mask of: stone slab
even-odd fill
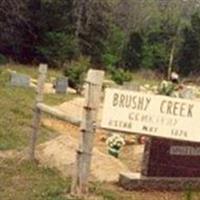
[[[161,190],[174,191],[190,189],[197,190],[195,189],[200,189],[200,178],[186,178],[182,177],[178,178],[174,178],[170,177],[171,178],[165,177],[161,178],[157,177],[144,177],[142,176],[138,173],[120,173],[119,180],[119,185],[123,187],[124,189],[129,190]]]
[[[11,74],[11,84],[12,86],[23,87],[29,87],[30,85],[30,77],[27,75],[17,73],[13,72]]]
[[[55,85],[56,94],[57,93],[61,93],[65,94],[67,91],[68,83],[68,79],[64,77],[60,77],[62,78],[57,78]]]
[[[184,89],[180,91],[180,96],[181,98],[190,99],[195,99],[195,97],[194,90],[191,88],[184,88]]]

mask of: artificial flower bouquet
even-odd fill
[[[113,135],[109,137],[106,141],[106,143],[108,147],[108,153],[113,156],[116,157],[118,157],[119,153],[121,149],[125,144],[124,138],[122,137],[118,134],[113,134]]]

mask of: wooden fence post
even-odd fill
[[[43,95],[44,87],[47,71],[47,65],[45,64],[40,64],[39,69],[39,74],[37,86],[37,93],[35,105],[34,110],[33,122],[32,127],[33,128],[32,131],[31,137],[30,139],[29,160],[34,161],[35,159],[35,149],[37,137],[37,132],[38,134],[40,124],[41,116],[41,111],[37,106],[37,104],[43,102]]]
[[[71,194],[74,195],[81,196],[87,193],[88,191],[88,179],[90,171],[91,159],[92,155],[93,143],[96,125],[97,115],[97,111],[100,104],[101,92],[102,85],[104,76],[104,72],[99,70],[89,70],[86,81],[85,96],[85,103],[83,112],[83,116],[80,128],[81,136],[78,151],[77,149],[76,160],[75,173],[73,177],[71,190]]]

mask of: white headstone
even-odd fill
[[[11,74],[11,84],[12,86],[25,87],[29,87],[30,85],[30,77],[28,75],[20,74],[13,72]]]

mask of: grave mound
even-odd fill
[[[55,168],[59,170],[63,176],[69,176],[73,174],[75,164],[76,152],[78,145],[78,140],[73,138],[68,135],[62,135],[52,140],[40,145],[37,147],[36,156],[37,159],[41,165],[50,167]],[[121,172],[128,172],[128,168],[117,159],[109,155],[107,155],[94,148],[93,152],[91,170],[91,175],[90,180],[96,180],[102,182],[106,181],[107,182],[117,182]]]

